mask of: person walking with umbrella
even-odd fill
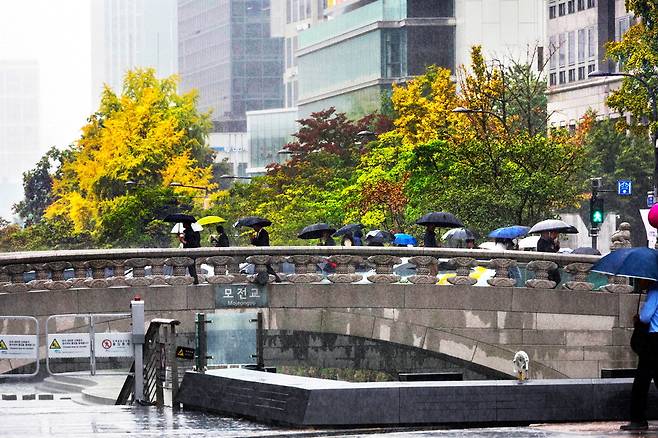
[[[229,247],[230,243],[229,239],[222,225],[217,225],[216,228],[217,234],[210,235],[210,242],[216,247]]]
[[[610,275],[618,275],[636,278],[636,286],[639,291],[647,291],[647,297],[640,311],[634,317],[634,330],[631,339],[631,347],[638,356],[638,362],[631,392],[630,415],[630,422],[621,426],[620,430],[633,431],[643,431],[649,429],[646,414],[648,394],[652,379],[658,388],[658,251],[650,247],[618,249],[602,258],[592,267],[592,271]],[[638,302],[638,309],[640,302],[640,296]]]
[[[179,237],[180,242],[183,244],[183,248],[199,248],[201,239],[199,232],[192,229],[192,222],[188,221],[183,222],[183,233]],[[193,277],[195,285],[199,284],[198,276],[196,268],[196,264],[195,261],[192,265],[188,266],[188,270],[191,276]]]
[[[560,220],[550,219],[536,223],[528,232],[528,234],[536,233],[540,233],[540,239],[538,240],[536,248],[537,252],[544,252],[557,253],[560,248],[559,240],[558,238],[560,233],[578,233],[576,228]],[[555,287],[557,288],[561,280],[559,269],[555,269],[548,272],[548,279],[555,282]]]

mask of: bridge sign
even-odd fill
[[[231,285],[226,285],[217,285],[215,288],[215,308],[222,308],[260,307],[265,307],[268,305],[267,294],[267,286],[254,284],[248,285],[243,284]]]
[[[617,183],[617,194],[621,196],[628,196],[632,195],[632,181],[630,180],[618,180]]]

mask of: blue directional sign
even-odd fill
[[[655,204],[654,200],[654,196],[653,194],[649,194],[648,196],[647,194],[647,207],[650,208]]]
[[[632,181],[630,180],[618,180],[617,183],[617,194],[623,196],[630,196],[632,193]]]

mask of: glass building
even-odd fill
[[[294,140],[292,135],[298,131],[298,126],[297,122],[298,116],[297,108],[281,108],[272,110],[252,111],[247,113],[247,126],[250,155],[249,166],[246,172],[253,175],[264,173],[267,165],[272,163],[285,161],[287,156],[276,153],[286,144]]]
[[[281,107],[283,103],[283,38],[272,38],[270,32],[270,0],[179,0],[178,6],[179,58],[179,69],[182,90],[197,89],[199,94],[199,110],[204,111],[212,110],[212,119],[215,123],[215,130],[222,132],[245,132],[247,111]]]
[[[298,104],[300,116],[304,117],[313,112],[333,106],[352,117],[357,117],[381,108],[381,94],[390,90],[391,84],[425,72],[427,66],[434,64],[455,70],[455,31],[454,0],[362,0],[344,3],[333,9],[331,18],[299,34],[299,47],[296,53],[299,66],[299,95]]]

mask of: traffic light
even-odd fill
[[[590,221],[593,227],[596,227],[604,222],[604,201],[602,198],[592,197],[590,200]]]

